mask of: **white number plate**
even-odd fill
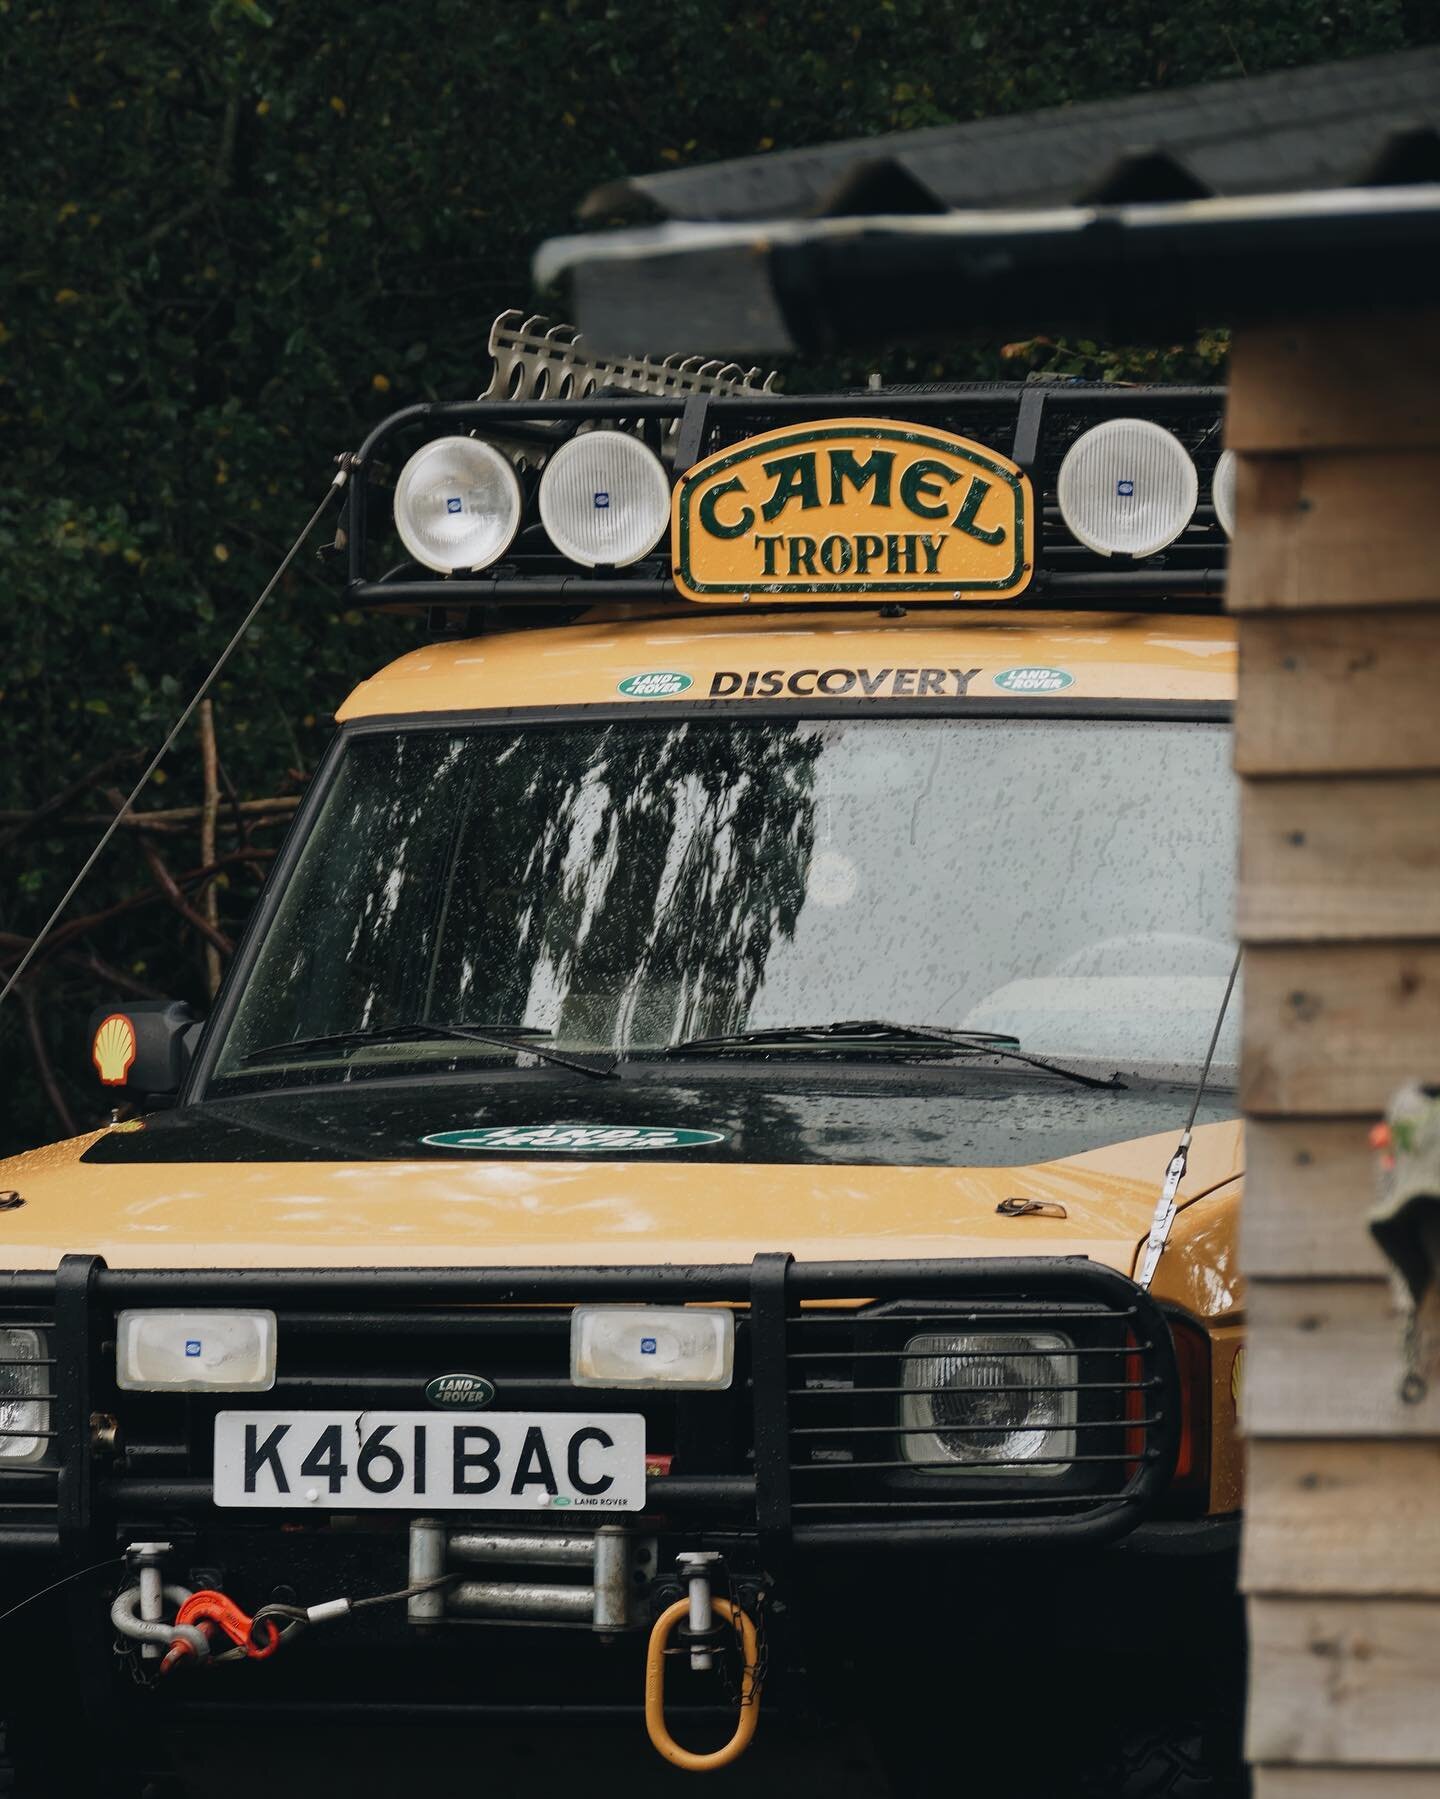
[[[230,1411],[217,1414],[214,1441],[214,1498],[217,1506],[307,1509],[519,1509],[578,1506],[619,1511],[643,1509],[646,1494],[645,1421],[642,1415],[397,1412],[314,1412]]]

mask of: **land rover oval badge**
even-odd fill
[[[466,1373],[450,1373],[434,1377],[425,1385],[425,1397],[431,1404],[441,1408],[478,1408],[486,1406],[494,1399],[496,1390],[493,1384],[483,1377]]]

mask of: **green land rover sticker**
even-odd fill
[[[993,677],[995,686],[1008,692],[1042,694],[1061,691],[1072,685],[1075,677],[1066,670],[1040,666],[1025,666],[1003,670]]]
[[[726,1134],[714,1131],[648,1126],[594,1126],[546,1124],[464,1129],[439,1132],[425,1136],[423,1142],[440,1148],[538,1153],[626,1153],[693,1147],[721,1142]]]
[[[618,691],[627,697],[642,698],[662,698],[685,692],[692,684],[692,677],[686,673],[656,671],[637,674],[625,678],[618,683]]]

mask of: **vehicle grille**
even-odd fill
[[[426,1410],[426,1383],[449,1372],[481,1375],[495,1387],[494,1410],[641,1413],[645,1416],[647,1453],[688,1477],[676,1490],[725,1475],[747,1476],[751,1467],[748,1336],[743,1316],[736,1334],[736,1379],[730,1390],[716,1393],[578,1389],[569,1382],[571,1306],[364,1309],[348,1306],[328,1310],[313,1306],[277,1309],[277,1377],[272,1391],[242,1397],[125,1393],[117,1396],[126,1453],[126,1477],[119,1489],[131,1505],[144,1494],[161,1493],[173,1475],[209,1482],[214,1415],[242,1403],[246,1410]]]

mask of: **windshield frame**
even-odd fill
[[[936,717],[1232,724],[1235,704],[1227,700],[1034,696],[934,696],[856,700],[818,696],[809,698],[611,701],[557,706],[495,707],[367,716],[341,722],[316,768],[243,931],[206,1025],[176,1106],[223,1102],[234,1094],[208,1091],[221,1048],[272,922],[351,743],[364,736],[414,732],[605,724],[631,719],[703,722],[804,718],[831,719]],[[298,1091],[295,1083],[273,1091]]]

